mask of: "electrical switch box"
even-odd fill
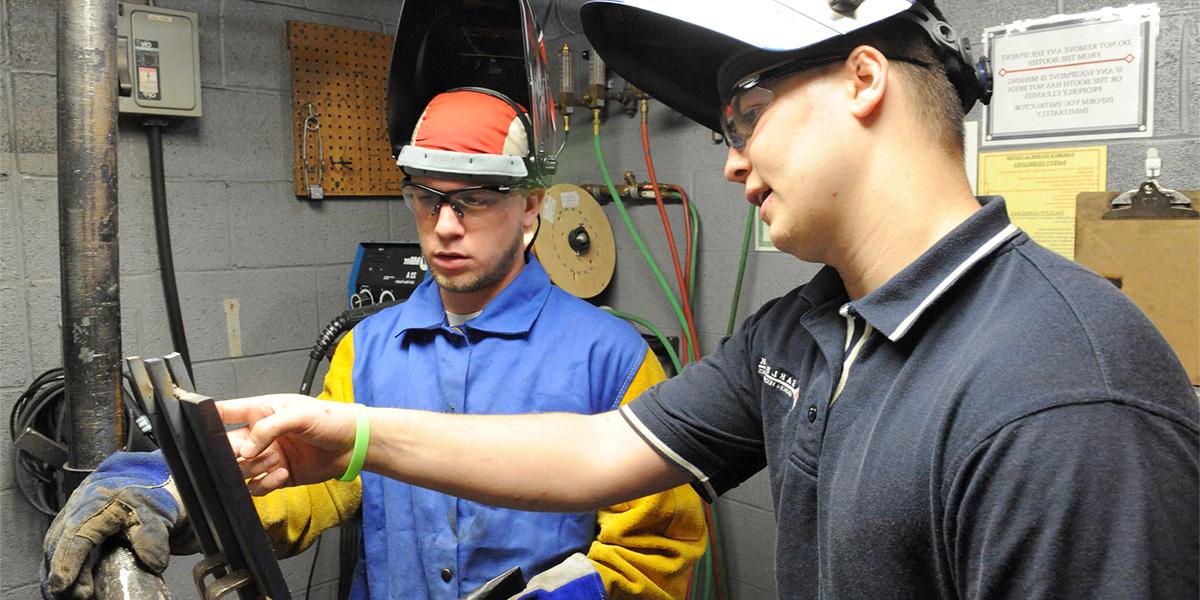
[[[129,3],[118,3],[118,77],[120,113],[185,117],[201,117],[201,88],[200,81],[198,17],[197,13]]]

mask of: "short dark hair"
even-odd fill
[[[950,80],[937,51],[925,31],[910,21],[894,18],[847,35],[839,42],[850,47],[866,45],[876,48],[886,56],[906,59],[889,62],[910,82],[917,110],[916,118],[930,128],[930,133],[940,143],[950,156],[962,159],[964,134],[962,101]],[[939,20],[944,20],[940,10],[929,0],[919,0]],[[922,66],[909,61],[915,61],[929,66]]]

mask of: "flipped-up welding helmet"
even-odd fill
[[[389,74],[387,104],[388,131],[393,154],[405,173],[507,183],[532,182],[546,183],[556,169],[557,140],[553,98],[549,84],[544,47],[528,0],[405,0],[401,9]],[[528,151],[509,167],[496,168],[506,160],[473,160],[449,151],[415,154],[412,136],[427,106],[438,94],[459,88],[473,88],[511,104],[525,130]]]
[[[765,70],[839,50],[848,34],[897,19],[907,19],[927,33],[947,75],[967,113],[977,100],[987,104],[991,94],[991,77],[987,62],[973,63],[967,38],[959,38],[930,0],[741,0],[733,5],[711,1],[687,0],[589,0],[580,8],[585,35],[609,66],[633,85],[700,124],[720,133],[720,110],[741,81]]]

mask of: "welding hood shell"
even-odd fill
[[[555,171],[557,145],[556,120],[543,43],[528,0],[406,0],[402,6],[396,32],[388,81],[387,106],[388,131],[393,156],[399,156],[403,146],[409,144],[415,127],[426,106],[437,94],[461,87],[482,87],[499,92],[527,111],[526,123],[531,155],[524,158],[531,179],[546,179]]]
[[[720,132],[719,113],[724,97],[738,81],[757,71],[828,50],[840,37],[910,10],[913,0],[860,0],[856,8],[843,15],[830,6],[856,3],[821,0],[742,0],[732,3],[709,0],[589,0],[580,8],[584,31],[594,48],[613,70],[643,91],[705,127]],[[954,36],[948,25],[939,22],[929,26],[932,31],[947,39]],[[945,46],[957,46],[970,66],[969,49],[959,46],[967,42],[938,40]]]

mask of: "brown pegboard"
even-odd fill
[[[393,37],[389,35],[294,21],[288,21],[288,43],[292,64],[293,121],[295,158],[294,179],[296,196],[310,197],[305,184],[305,152],[307,152],[309,183],[316,183],[318,157],[322,155],[321,184],[325,197],[348,196],[398,196],[403,176],[392,158],[387,131],[385,111],[387,80]],[[310,103],[317,116],[321,145],[319,149],[315,132],[310,131],[305,143],[305,121]]]

